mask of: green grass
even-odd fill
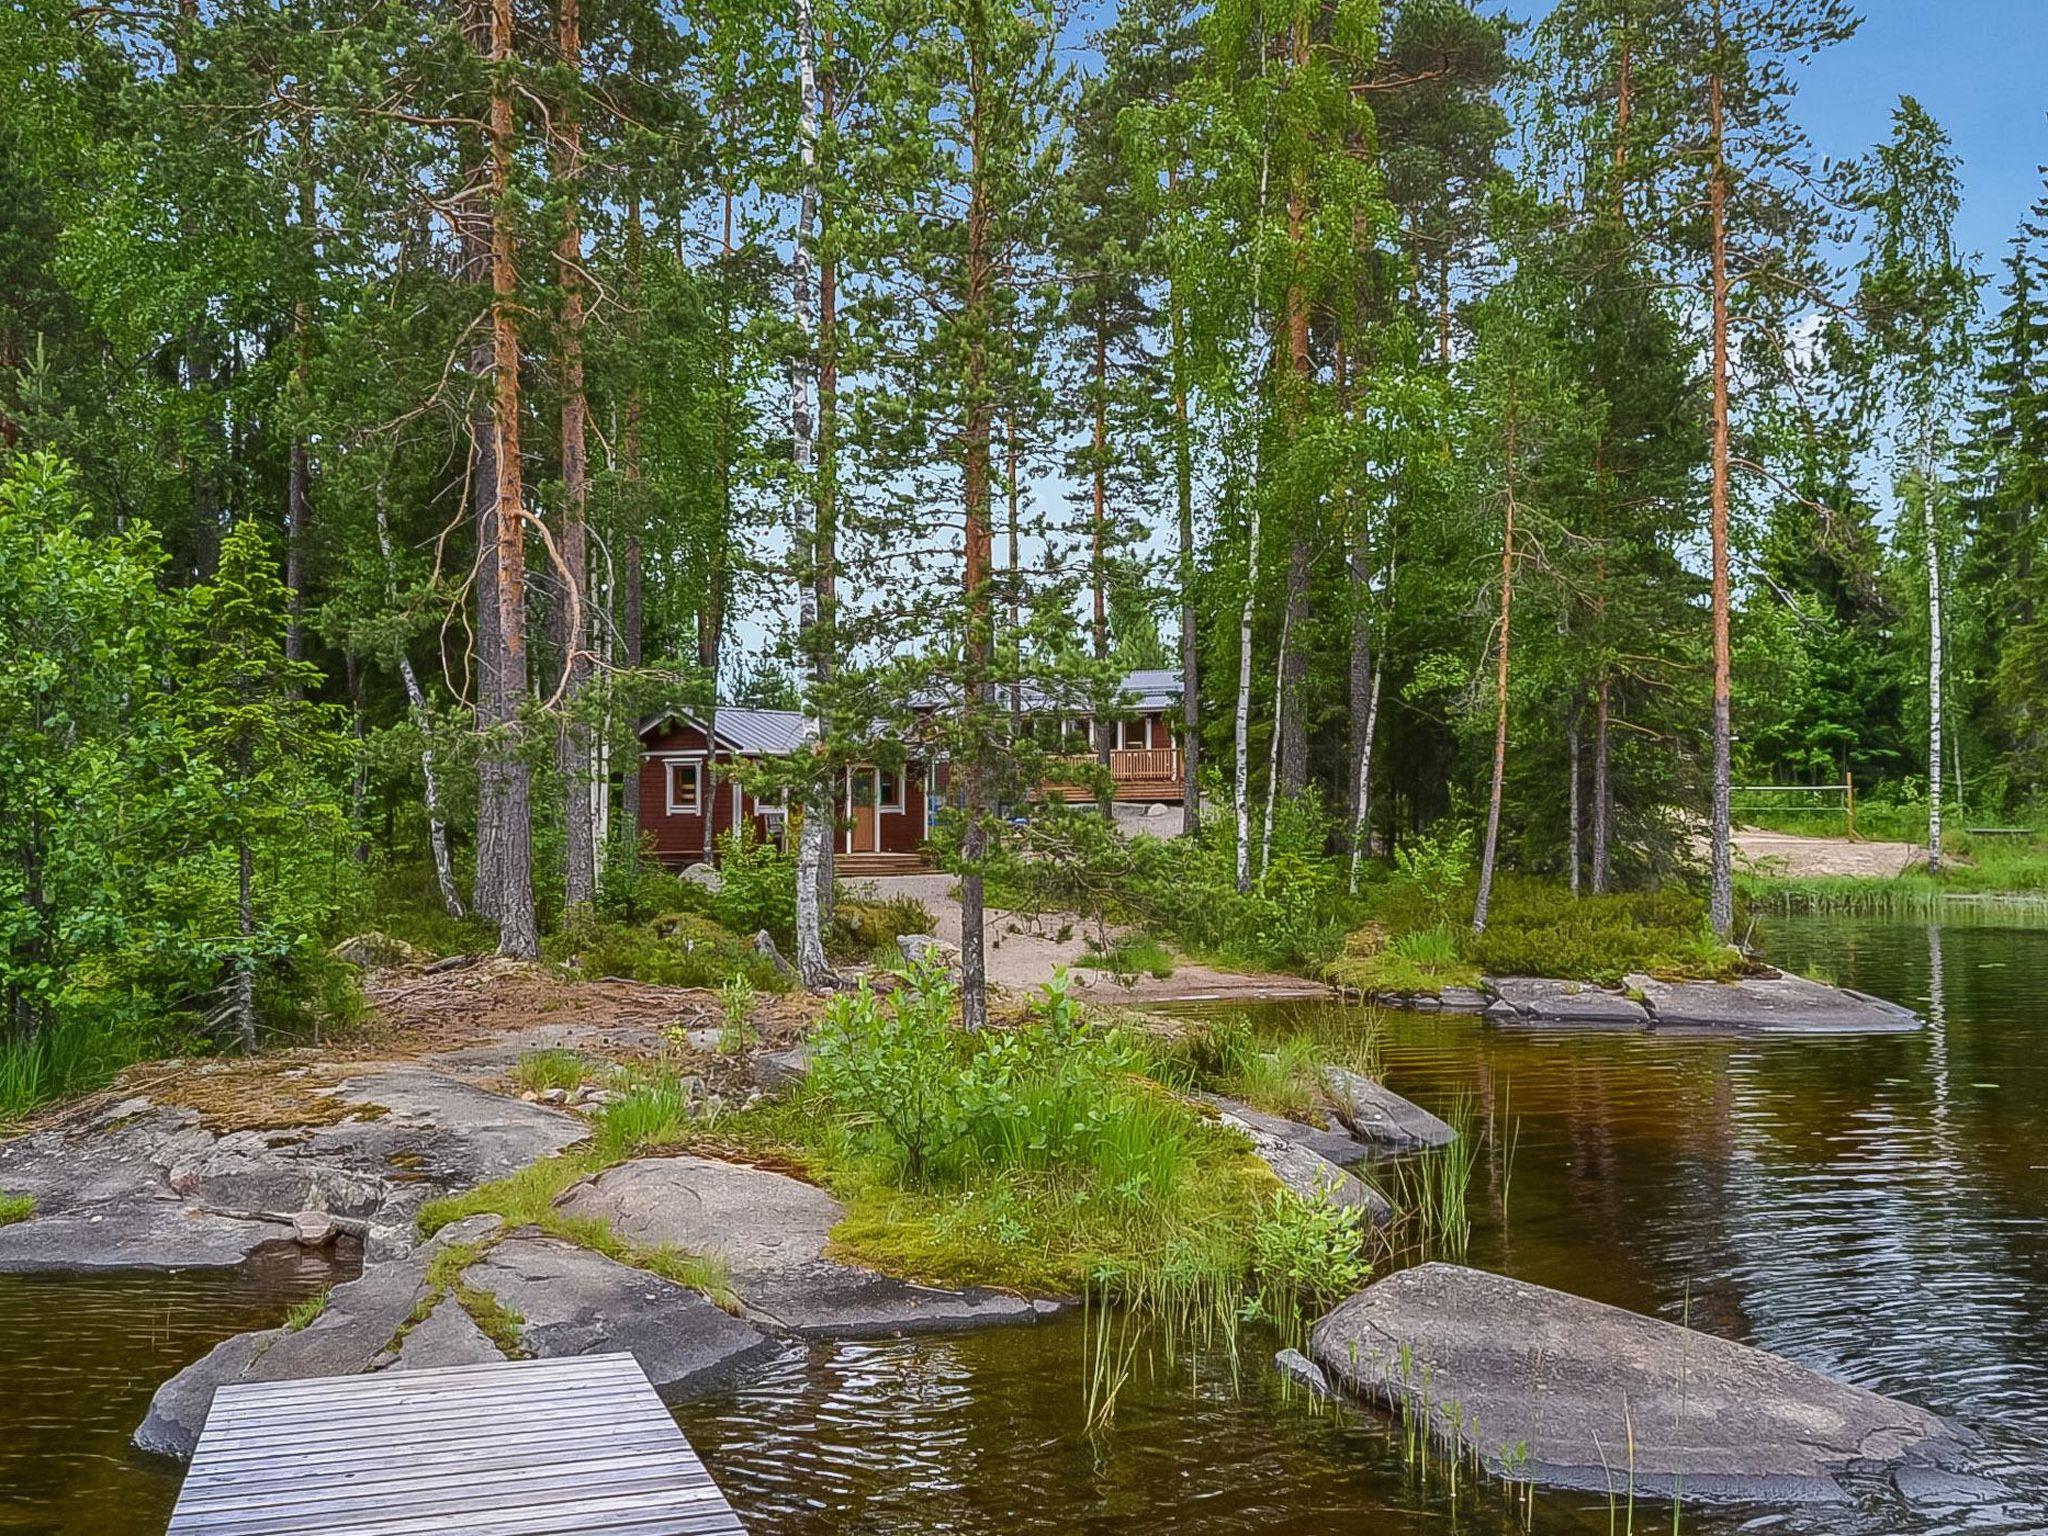
[[[84,1017],[56,1022],[29,1036],[15,1034],[0,1036],[0,1127],[22,1118],[42,1104],[100,1088],[122,1068],[148,1054],[149,1042],[141,1033],[107,1022]]]
[[[562,1049],[544,1049],[526,1052],[520,1057],[513,1076],[515,1085],[520,1091],[540,1093],[552,1089],[573,1089],[583,1082],[588,1072],[587,1063],[576,1052]]]
[[[543,956],[590,977],[616,976],[660,985],[716,989],[735,977],[743,977],[758,991],[784,991],[788,984],[769,959],[755,950],[750,941],[710,917],[691,911],[674,911],[635,925],[589,916],[542,940]]]
[[[1119,978],[1130,979],[1144,974],[1161,980],[1171,976],[1176,966],[1175,956],[1169,948],[1150,935],[1138,933],[1119,938],[1106,950],[1096,949],[1092,944],[1084,964],[1099,966]]]
[[[295,1332],[303,1330],[323,1315],[330,1297],[329,1289],[324,1289],[298,1302],[289,1309],[282,1324],[285,1330]]]
[[[2048,838],[1974,837],[1965,831],[1944,837],[1945,862],[1938,877],[1917,865],[1896,876],[1781,876],[1766,872],[1740,876],[1739,891],[1748,904],[1760,910],[1933,915],[1953,903],[1984,903],[1994,899],[2022,907],[2048,907]]]
[[[1368,1011],[1321,1008],[1277,1023],[1254,1024],[1242,1013],[1191,1022],[1170,1037],[1146,1037],[1147,1071],[1158,1080],[1180,1090],[1210,1092],[1296,1119],[1313,1118],[1321,1099],[1320,1081],[1325,1066],[1342,1066],[1371,1077],[1378,1074],[1380,1035],[1377,1019]]]
[[[33,1215],[37,1203],[34,1196],[27,1194],[0,1194],[0,1227],[24,1221]]]
[[[432,862],[423,852],[413,858],[383,860],[374,870],[362,922],[435,957],[491,952],[498,945],[495,926],[476,917],[452,918],[445,911]]]

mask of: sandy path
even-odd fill
[[[1868,842],[1739,828],[1733,835],[1738,866],[1755,869],[1759,873],[1791,877],[1824,876],[1895,877],[1913,865],[1924,862],[1925,850],[1919,844],[1902,842]]]
[[[1015,992],[1029,992],[1051,978],[1056,966],[1068,966],[1077,993],[1102,1002],[1147,1002],[1325,996],[1330,989],[1299,977],[1226,972],[1185,960],[1165,979],[1144,975],[1124,981],[1094,966],[1078,930],[1063,941],[1057,937],[1057,925],[1040,925],[1016,914],[989,910],[988,976],[992,983]],[[922,901],[934,915],[936,936],[957,946],[961,936],[961,907],[953,895],[954,877],[945,873],[861,878],[848,882],[850,889],[870,888],[881,897],[904,895]]]

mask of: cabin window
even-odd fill
[[[668,764],[667,791],[667,812],[671,815],[699,815],[702,810],[702,762],[698,760],[670,760]]]
[[[1117,722],[1117,746],[1119,750],[1138,750],[1148,747],[1146,723],[1143,719],[1122,719]]]
[[[901,812],[905,807],[903,775],[884,768],[877,770],[877,781],[876,798],[878,807],[885,812]]]

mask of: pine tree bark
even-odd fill
[[[1106,663],[1110,652],[1107,598],[1107,406],[1108,379],[1106,326],[1098,301],[1094,329],[1094,393],[1092,434],[1091,579],[1093,606],[1092,641],[1095,660]],[[1098,791],[1098,810],[1105,820],[1113,819],[1112,751],[1115,722],[1107,708],[1098,710],[1095,722],[1097,763],[1101,781]]]
[[[1193,836],[1200,827],[1199,787],[1201,727],[1195,533],[1193,497],[1193,455],[1186,372],[1185,320],[1177,260],[1168,292],[1173,381],[1173,450],[1178,538],[1177,559],[1179,593],[1179,652],[1181,671],[1182,834]],[[1169,193],[1175,189],[1178,169],[1169,167]]]
[[[619,631],[620,662],[626,672],[636,672],[642,663],[644,611],[641,484],[643,401],[637,372],[628,395],[621,457],[622,473],[626,486],[626,530],[622,560]],[[637,719],[631,721],[631,742],[622,755],[620,782],[620,813],[625,839],[625,857],[637,867],[641,849],[640,739]],[[628,199],[625,243],[631,332],[637,339],[643,294],[640,277],[642,254],[641,208],[636,193]]]
[[[1306,675],[1306,650],[1302,640],[1307,625],[1310,572],[1309,509],[1299,503],[1298,480],[1291,476],[1289,483],[1297,487],[1290,510],[1283,635],[1293,636],[1291,652],[1283,642],[1280,687],[1277,692],[1275,725],[1279,746],[1275,784],[1290,797],[1301,794],[1307,783],[1307,719],[1302,693]],[[1291,178],[1287,215],[1290,275],[1286,298],[1288,361],[1287,430],[1290,445],[1298,444],[1306,425],[1312,376],[1306,229],[1309,199],[1308,168],[1298,164]],[[1298,21],[1292,29],[1295,70],[1306,70],[1310,59],[1308,29]]]

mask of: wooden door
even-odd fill
[[[877,773],[871,769],[855,770],[851,780],[853,800],[850,851],[856,853],[879,852],[877,806]]]

